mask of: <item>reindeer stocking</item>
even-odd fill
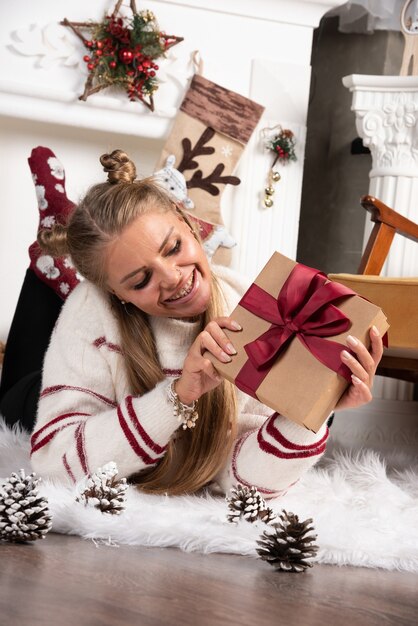
[[[250,99],[220,86],[197,74],[193,78],[162,152],[158,166],[163,168],[174,154],[175,168],[185,177],[190,204],[195,206],[188,209],[192,216],[219,226],[223,224],[220,202],[222,192],[227,184],[237,185],[241,182],[233,173],[244,148],[248,141],[262,114],[264,108]],[[219,238],[218,245],[229,247],[231,238],[226,235]],[[219,262],[219,258],[214,259]]]

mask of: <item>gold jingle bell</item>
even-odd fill
[[[265,188],[265,193],[267,196],[271,196],[273,195],[275,190],[274,189],[272,186],[269,186]]]
[[[266,196],[263,203],[266,208],[271,208],[273,205],[273,201],[271,197],[270,196]]]
[[[281,178],[281,176],[279,172],[277,171],[273,171],[272,174],[272,179],[274,182],[278,182]]]

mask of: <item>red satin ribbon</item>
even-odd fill
[[[253,397],[257,397],[255,392],[270,370],[272,364],[295,336],[319,361],[351,382],[351,370],[341,362],[340,356],[342,349],[349,350],[345,345],[324,338],[345,332],[351,325],[349,318],[332,303],[336,299],[357,294],[349,288],[336,282],[329,282],[323,273],[302,264],[297,264],[287,278],[277,298],[253,283],[240,301],[240,305],[255,315],[271,323],[271,327],[258,338],[244,346],[248,359],[235,379],[236,386]]]

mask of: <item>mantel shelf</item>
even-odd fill
[[[344,86],[352,91],[354,90],[361,91],[414,91],[418,90],[418,76],[407,76],[373,75],[354,74],[343,77],[342,81]]]
[[[37,91],[31,87],[29,92],[21,83],[14,83],[10,81],[0,81],[0,115],[53,124],[124,134],[132,136],[160,139],[166,136],[176,113],[176,109],[162,112],[156,111],[150,112],[139,102],[124,101],[117,97],[101,95],[98,97],[92,96],[87,102],[79,101],[76,94],[69,90],[48,90],[46,95],[45,90]],[[109,112],[118,112],[111,117],[111,128],[109,120]]]

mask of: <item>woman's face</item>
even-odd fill
[[[134,305],[150,315],[179,318],[193,317],[203,312],[207,307],[211,292],[211,274],[208,261],[202,248],[181,216],[172,212],[163,212],[151,211],[136,218],[108,248],[106,258],[106,267],[109,290],[115,293],[118,298]]]

